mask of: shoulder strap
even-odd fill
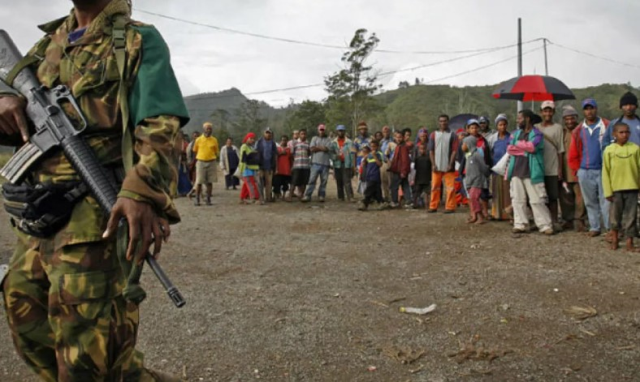
[[[125,76],[126,62],[126,28],[127,20],[125,16],[120,14],[114,17],[112,33],[113,39],[113,47],[120,78],[120,82],[118,92],[118,100],[120,107],[123,128],[122,149],[123,163],[126,172],[133,166],[133,136],[129,126],[129,116],[128,93]]]
[[[552,145],[556,150],[556,151],[560,151],[558,149],[558,146],[546,135],[542,132],[541,133],[545,141]]]
[[[20,60],[9,72],[3,82],[12,87],[15,79],[22,70],[34,64],[38,63],[44,59],[47,47],[51,39],[50,36],[47,35],[38,42],[35,49],[34,53],[30,55],[27,55]]]

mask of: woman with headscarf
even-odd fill
[[[255,134],[250,132],[244,137],[240,152],[240,160],[239,171],[243,181],[240,199],[241,204],[255,203],[260,197],[256,181],[256,177],[259,167],[259,156],[257,151],[254,146],[255,142]]]
[[[509,220],[512,218],[510,213],[511,209],[510,182],[504,178],[506,177],[496,174],[492,175],[491,185],[493,200],[491,211],[492,218],[498,220]],[[510,134],[507,130],[508,126],[508,121],[505,114],[501,114],[496,117],[495,123],[498,130],[487,139],[489,146],[493,164],[497,164],[507,152],[507,148],[511,138]]]

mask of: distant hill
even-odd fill
[[[416,85],[387,91],[375,96],[382,106],[383,110],[367,119],[372,131],[378,131],[384,124],[399,128],[409,127],[416,129],[420,126],[426,126],[431,130],[435,129],[437,116],[443,112],[452,116],[461,113],[471,113],[488,116],[492,121],[498,113],[506,113],[513,122],[515,118],[516,101],[496,100],[491,95],[498,85],[465,87],[454,87],[446,85]],[[206,93],[184,98],[191,115],[191,121],[183,130],[188,133],[200,128],[205,121],[222,123],[225,117],[229,131],[233,136],[233,122],[237,121],[237,111],[248,98],[242,94],[240,90],[233,88],[217,93]],[[573,90],[577,100],[559,102],[557,105],[572,104],[579,110],[579,100],[589,97],[595,98],[599,105],[600,114],[607,118],[614,118],[620,115],[619,99],[622,94],[632,88],[625,84],[603,84],[603,85]],[[296,104],[285,108],[274,108],[264,102],[260,102],[260,116],[266,120],[266,124],[279,133],[287,131],[287,117],[297,109]],[[525,108],[532,108],[531,103],[526,103]],[[537,110],[539,102],[532,107]]]
[[[434,129],[437,116],[442,113],[452,116],[462,113],[470,113],[488,116],[492,121],[498,113],[506,113],[513,122],[515,118],[516,108],[516,102],[507,100],[495,100],[491,94],[499,85],[470,87],[454,87],[443,85],[416,85],[406,88],[388,91],[376,96],[379,101],[386,106],[384,112],[374,117],[371,121],[375,127],[386,124],[399,128],[409,127],[414,128],[425,124],[429,129]],[[600,115],[609,118],[614,118],[620,115],[619,102],[620,96],[630,89],[629,85],[617,84],[604,84],[598,86],[581,89],[572,89],[576,97],[576,100],[558,102],[557,108],[569,103],[580,110],[579,101],[590,96],[598,101]],[[524,107],[538,111],[540,103],[525,102]]]
[[[204,93],[186,97],[184,99],[191,118],[190,121],[183,129],[185,133],[190,134],[194,131],[199,131],[203,123],[209,121],[216,125],[224,124],[229,125],[228,129],[233,130],[233,123],[239,119],[237,114],[242,105],[249,100],[241,91],[235,88],[231,88],[220,92]],[[259,102],[259,112],[261,117],[267,120],[266,127],[272,122],[278,124],[282,124],[287,108],[274,108],[263,102]]]

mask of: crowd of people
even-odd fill
[[[483,224],[491,220],[511,221],[515,235],[528,232],[535,227],[541,234],[552,235],[564,230],[576,230],[594,238],[604,233],[613,248],[617,248],[620,238],[625,236],[628,250],[634,250],[633,239],[637,234],[636,220],[640,177],[640,118],[636,114],[638,99],[630,91],[619,99],[622,116],[612,121],[599,117],[597,101],[589,97],[581,102],[581,113],[569,104],[557,111],[554,101],[543,101],[538,114],[530,110],[519,111],[513,130],[506,115],[501,113],[494,120],[495,129],[487,117],[469,119],[464,127],[454,130],[449,126],[450,118],[444,114],[438,116],[438,126],[432,133],[422,126],[414,139],[412,129],[394,130],[387,126],[371,135],[366,122],[359,122],[355,139],[349,139],[345,125],[338,125],[330,134],[322,123],[312,138],[306,129],[293,131],[292,136],[282,135],[277,143],[271,128],[265,128],[260,138],[253,132],[246,134],[238,150],[230,137],[220,150],[209,123],[205,123],[202,136],[195,134],[186,150],[185,175],[191,170],[195,187],[186,186],[198,206],[201,202],[202,184],[206,185],[205,203],[211,204],[211,183],[216,181],[214,162],[218,162],[225,176],[225,189],[236,189],[241,179],[240,203],[247,204],[298,200],[304,203],[311,202],[317,188],[317,202],[325,203],[328,178],[333,171],[339,201],[358,203],[358,209],[424,209],[428,213],[452,214],[461,206],[468,205],[469,224]]]

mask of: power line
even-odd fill
[[[640,65],[631,64],[619,61],[587,52],[565,46],[551,41],[547,40],[549,44],[559,47],[559,48],[574,52],[575,53],[584,55],[613,63],[620,65],[638,69],[640,69]]]
[[[461,72],[425,82],[423,84],[429,84],[457,77],[482,70],[516,59],[519,56],[515,55],[502,60]],[[317,84],[315,85],[310,85],[294,87],[260,92],[248,93],[245,95],[263,94],[272,92],[283,91],[291,89],[296,89],[309,87],[320,86],[325,84]],[[539,47],[527,51],[523,53],[523,56],[543,49],[543,47]],[[207,109],[189,109],[189,111],[210,111]],[[229,98],[236,97],[241,95],[227,96],[222,95],[219,98]],[[217,96],[206,97],[209,98],[218,98]],[[387,72],[390,73],[396,73],[394,72]]]
[[[184,19],[144,10],[134,8],[135,11],[146,14],[170,20],[189,24],[208,28],[224,32],[242,35],[269,40],[302,45],[326,48],[345,50],[349,46],[341,45],[336,45],[312,42],[272,36],[233,29]],[[374,51],[378,53],[397,54],[438,55],[441,54],[459,54],[483,52],[509,48],[518,45],[516,44],[496,47],[472,49],[468,50],[442,51],[410,51],[379,49]]]
[[[424,83],[428,84],[441,81],[452,78],[457,77],[492,67],[515,59],[519,57],[516,55],[505,59],[489,64],[469,70],[465,71],[433,80],[431,80]],[[543,49],[543,47],[537,47],[539,48],[532,49],[523,53],[523,56],[536,51]]]
[[[488,51],[480,52],[460,57],[438,61],[414,67],[385,72],[378,74],[378,77],[384,77],[395,74],[435,66],[442,64],[449,63],[474,57],[506,49],[513,46],[506,47],[501,47]],[[283,91],[287,91],[324,86],[325,86],[325,83],[318,83],[313,84],[282,88],[269,90],[250,92],[243,95],[246,96],[274,93]],[[212,96],[203,95],[201,96],[184,97],[190,100],[204,99],[208,99],[241,97],[242,95],[211,95]],[[542,38],[539,38],[528,41],[522,44],[527,44],[542,40]]]
[[[384,72],[378,75],[378,77],[381,77],[393,74],[420,69],[424,68],[457,61],[474,57],[507,49],[515,46],[518,44],[514,44],[509,46],[496,48],[486,51],[476,53],[460,57],[458,57],[417,66],[415,67],[402,69],[388,72]],[[538,41],[543,40],[542,38],[538,38],[523,43],[523,45]]]
[[[347,48],[346,46],[342,46],[325,44],[277,37],[248,32],[202,23],[183,19],[148,11],[134,8],[135,11],[146,14],[175,21],[204,27],[230,33],[244,35],[264,39],[272,40],[289,43],[304,45],[327,48],[338,49],[342,50]]]

